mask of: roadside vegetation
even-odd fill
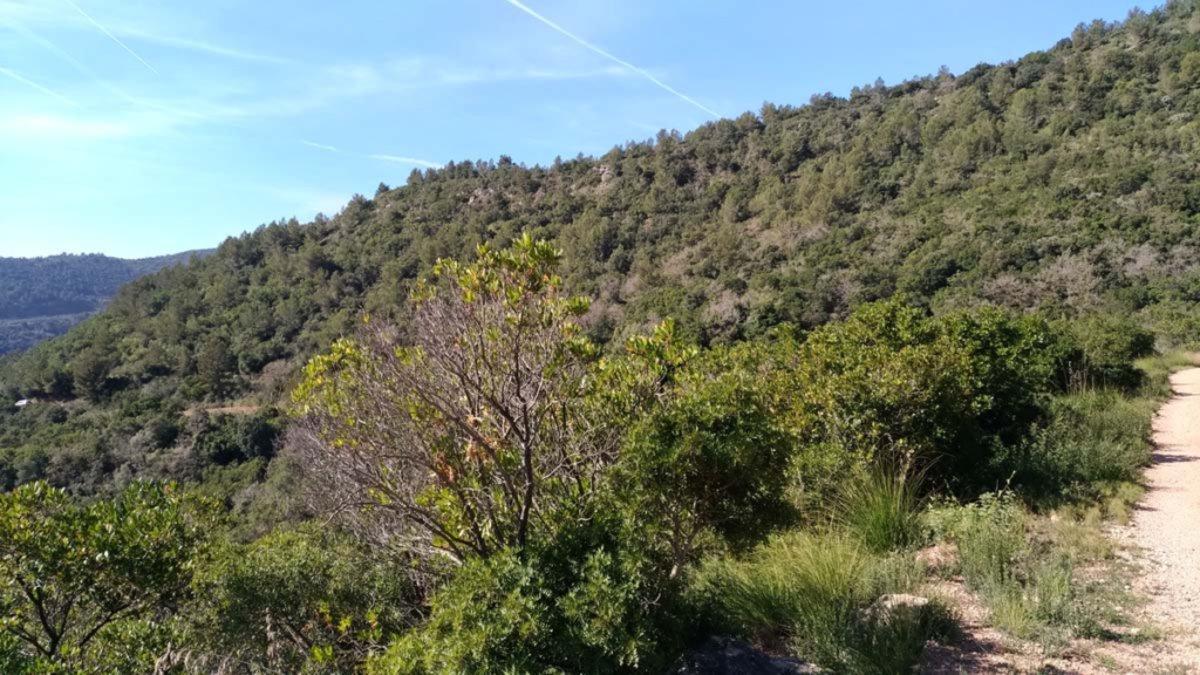
[[[1125,617],[1097,612],[1077,570],[1111,555],[1097,524],[1128,509],[1139,470],[1147,461],[1149,419],[1178,356],[1155,356],[1149,335],[1133,323],[1095,319],[1082,340],[1071,324],[990,307],[935,315],[899,300],[873,303],[803,336],[787,330],[730,346],[699,348],[668,321],[609,354],[597,348],[578,324],[589,303],[563,292],[556,249],[527,235],[507,250],[481,248],[471,264],[444,260],[413,296],[411,331],[375,319],[310,362],[293,396],[280,459],[301,491],[297,506],[334,530],[293,524],[261,538],[229,522],[212,487],[159,493],[135,483],[128,494],[79,510],[63,492],[36,481],[0,497],[0,598],[7,609],[0,658],[12,671],[137,669],[150,663],[175,671],[439,673],[466,672],[661,672],[709,635],[733,635],[765,649],[845,672],[900,673],[917,664],[928,641],[954,641],[957,608],[935,592],[936,579],[959,575],[988,606],[994,624],[1016,636],[1053,644],[1074,635],[1108,635]],[[278,432],[269,424],[241,416],[204,431],[204,451],[217,458],[272,442]],[[952,545],[957,552],[939,569],[930,569],[918,553],[931,545]],[[94,581],[60,567],[99,556],[110,562],[88,568]],[[125,530],[103,524],[119,512]]]
[[[843,673],[907,672],[930,644],[955,643],[965,601],[980,603],[991,625],[1049,652],[1084,639],[1148,640],[1114,578],[1122,565],[1102,527],[1128,517],[1149,451],[1150,417],[1200,337],[1199,219],[1200,11],[1195,0],[1176,0],[1117,24],[1087,23],[1052,48],[1008,63],[818,97],[802,108],[781,106],[538,168],[499,162],[456,162],[352,201],[337,217],[275,223],[224,243],[210,256],[129,283],[102,312],[61,337],[0,361],[0,673],[259,673],[664,672],[715,635]]]

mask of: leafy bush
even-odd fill
[[[369,672],[379,674],[479,672],[537,672],[546,669],[545,655],[553,646],[550,641],[553,627],[549,623],[540,579],[535,568],[523,562],[516,552],[510,551],[468,563],[457,574],[454,580],[435,597],[428,622],[412,633],[397,640],[384,655],[371,661]]]
[[[1191,298],[1186,300],[1178,299],[1157,303],[1145,309],[1140,315],[1146,318],[1166,347],[1178,349],[1193,350],[1200,347],[1200,311],[1197,311],[1196,304]]]
[[[551,672],[614,673],[636,671],[659,672],[678,649],[678,621],[671,617],[678,587],[662,564],[646,556],[636,532],[620,532],[613,521],[602,517],[582,530],[563,532],[557,541],[543,542],[521,552],[511,548],[465,564],[434,597],[427,622],[394,642],[386,653],[371,661],[368,670],[373,673]]]
[[[1134,392],[1142,383],[1145,374],[1134,365],[1137,359],[1151,355],[1154,350],[1154,335],[1129,317],[1099,314],[1064,321],[1064,328],[1078,352],[1070,367],[1068,384],[1071,390],[1076,391],[1092,388],[1113,387]]]
[[[43,483],[30,483],[0,497],[0,630],[20,639],[23,654],[37,656],[69,668],[84,668],[126,648],[129,624],[151,620],[186,597],[195,559],[209,529],[208,510],[179,497],[172,488],[135,482],[117,497],[84,505],[73,503],[66,494]],[[137,668],[151,670],[147,662]]]
[[[0,631],[0,672],[12,675],[35,675],[39,673],[53,672],[54,666],[50,663],[28,654],[23,650],[20,640],[7,631]]]
[[[830,324],[812,333],[796,355],[794,380],[789,383],[794,396],[790,413],[806,449],[798,456],[800,479],[817,485],[818,501],[824,501],[821,485],[833,485],[851,469],[878,461],[926,467],[932,481],[945,483],[968,495],[987,489],[1006,471],[1004,448],[1021,443],[1045,415],[1045,401],[1054,390],[1063,352],[1054,335],[1045,322],[996,309],[970,310],[935,318],[895,300],[862,306],[844,322]]]
[[[201,465],[226,465],[258,458],[269,459],[274,456],[280,433],[278,420],[269,413],[257,413],[248,415],[218,415],[211,419],[201,422],[201,428],[197,431],[192,450],[201,461]]]
[[[788,521],[790,511],[786,496],[789,463],[797,442],[772,408],[757,373],[719,350],[698,359],[674,377],[673,386],[665,389],[640,422],[633,425],[621,450],[613,483],[624,498],[639,515],[647,537],[669,542],[678,564],[688,563],[696,543],[715,533],[735,547],[757,542],[774,527]]]
[[[196,599],[187,616],[194,659],[213,653],[267,670],[295,672],[306,669],[349,671],[366,660],[367,655],[418,620],[418,593],[403,564],[388,565],[383,557],[369,553],[344,538],[311,526],[297,530],[276,532],[250,544],[226,544],[218,548],[199,570],[193,584]]]

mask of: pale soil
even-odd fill
[[[1160,411],[1154,422],[1155,451],[1152,464],[1145,473],[1147,492],[1137,508],[1130,531],[1123,534],[1145,553],[1145,570],[1142,586],[1149,600],[1146,610],[1149,618],[1165,630],[1172,662],[1193,671],[1200,670],[1200,518],[1200,367],[1177,372],[1171,379],[1174,396]]]
[[[1008,638],[988,624],[987,610],[956,580],[946,582],[936,590],[959,608],[963,634],[962,643],[951,646],[932,645],[922,665],[922,673],[1200,673],[1200,367],[1177,372],[1171,379],[1174,395],[1160,410],[1153,423],[1155,452],[1145,475],[1146,494],[1137,505],[1131,524],[1110,530],[1120,564],[1097,571],[1104,575],[1103,583],[1120,584],[1146,601],[1136,613],[1139,623],[1161,632],[1161,638],[1134,644],[1120,641],[1078,640],[1052,654],[1045,654],[1038,646]],[[1123,564],[1125,572],[1116,572]]]
[[[204,412],[210,415],[251,415],[257,413],[262,407],[258,405],[245,404],[247,405],[235,405],[212,407],[200,407],[189,409],[184,412],[185,417],[192,417],[200,412]]]

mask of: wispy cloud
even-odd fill
[[[234,60],[281,65],[292,64],[292,60],[284,57],[217,43],[189,33],[195,26],[174,22],[168,25],[158,25],[145,21],[130,22],[128,18],[117,20],[108,19],[102,26],[74,0],[63,0],[75,13],[56,11],[49,0],[26,1],[22,0],[0,0],[0,25],[14,26],[18,24],[58,27],[68,26],[81,28],[88,26],[98,29],[140,61],[144,62],[141,56],[132,50],[127,40],[154,44],[175,49],[197,52]],[[185,36],[181,31],[189,31]]]
[[[113,27],[114,31],[123,36],[174,48],[210,54],[216,56],[237,60],[282,65],[294,63],[290,60],[282,57],[234,48],[197,39],[180,37],[145,31],[131,27]]]
[[[79,105],[74,100],[58,92],[27,78],[20,74],[10,69],[4,67],[0,67],[0,74],[15,81],[23,84],[44,94],[55,98],[72,106]]]
[[[51,138],[57,140],[97,140],[127,137],[136,132],[136,125],[130,121],[106,121],[83,119],[53,115],[16,115],[0,117],[0,136],[9,136],[23,138]]]
[[[107,28],[92,17],[77,4],[72,0],[62,0],[72,7],[84,18],[132,56],[153,73],[158,74],[158,71],[147,61],[122,41]]]
[[[447,86],[510,82],[525,80],[535,81],[552,80],[579,80],[610,77],[621,77],[626,75],[628,71],[616,66],[603,68],[580,70],[537,68],[539,67],[511,68],[463,68],[447,67],[431,68],[426,81]]]
[[[119,98],[128,103],[150,107],[156,107],[139,100],[120,88],[96,74],[93,70],[55,43],[21,24],[14,21],[7,23],[7,27],[54,54],[90,80],[98,84]]]
[[[587,49],[625,68],[649,81],[658,87],[680,99],[716,118],[722,117],[719,113],[667,84],[649,72],[595,45],[544,16],[518,0],[504,0],[504,1]]]
[[[267,186],[263,185],[256,188],[275,199],[280,200],[289,204],[289,208],[295,209],[298,215],[306,217],[321,213],[332,215],[340,212],[350,199],[349,192],[342,194],[312,187],[295,187]]]
[[[410,157],[385,154],[372,154],[367,157],[377,160],[394,163],[420,166],[430,168],[438,168],[443,165],[431,161]]]
[[[389,154],[362,154],[344,151],[336,146],[301,139],[300,144],[327,152],[361,158],[400,164],[419,166],[429,168],[439,168],[444,165],[431,161],[413,157]]]
[[[325,151],[335,153],[340,153],[340,150],[334,146],[314,142],[306,140],[299,141],[304,145]]]

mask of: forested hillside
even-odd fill
[[[1148,635],[1106,590],[1125,583],[1093,583],[1112,561],[1098,523],[1130,511],[1149,452],[1149,424],[1170,370],[1188,361],[1169,348],[1200,344],[1200,9],[1194,0],[1180,0],[1117,24],[1087,23],[1052,48],[1009,62],[778,106],[540,168],[502,158],[413,172],[406,185],[355,198],[334,218],[273,223],[225,242],[211,255],[127,283],[101,312],[62,336],[0,361],[0,396],[26,406],[0,405],[0,672],[663,672],[712,635],[729,635],[845,673],[909,673],[930,642],[953,640],[955,616],[938,598],[909,606],[897,601],[953,577],[1007,635],[1035,642],[1043,655],[1083,640]],[[916,559],[926,544],[955,551],[941,570]]]
[[[858,89],[847,99],[820,95],[804,106],[765,105],[760,112],[615,148],[600,158],[579,157],[532,169],[509,161],[453,163],[442,169],[413,172],[407,185],[354,199],[335,217],[310,223],[280,222],[224,242],[212,257],[140,279],[121,290],[104,313],[6,366],[0,379],[11,395],[90,399],[64,426],[11,421],[0,426],[3,453],[79,453],[101,473],[147,470],[143,452],[127,450],[131,438],[158,410],[178,427],[178,411],[209,401],[247,397],[273,404],[303,360],[350,330],[363,313],[403,322],[412,283],[440,257],[469,258],[478,242],[503,244],[524,231],[562,247],[566,287],[594,299],[583,325],[602,344],[633,334],[668,316],[676,319],[682,334],[705,345],[755,336],[785,322],[806,330],[847,313],[856,304],[898,294],[939,311],[985,303],[1071,316],[1102,310],[1135,315],[1175,340],[1194,333],[1200,274],[1200,18],[1185,1],[1151,13],[1134,12],[1123,25],[1087,24],[1051,48],[1008,63]]]
[[[139,277],[208,253],[198,251],[144,259],[128,260],[99,255],[63,255],[40,258],[0,258],[0,354],[24,349],[45,339],[64,333],[72,326],[103,307],[122,285]]]

